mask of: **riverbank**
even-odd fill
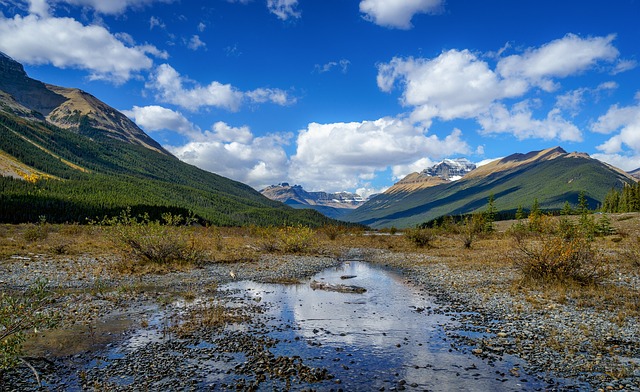
[[[228,251],[233,239],[225,239],[228,254],[251,254],[240,261],[211,261],[195,266],[165,270],[160,273],[122,273],[123,255],[106,252],[108,245],[86,252],[75,251],[60,255],[51,254],[49,244],[14,245],[0,263],[0,283],[4,292],[19,292],[38,277],[47,277],[63,319],[57,332],[39,333],[28,340],[25,353],[49,390],[127,390],[135,385],[143,389],[196,390],[214,383],[218,388],[247,390],[275,387],[302,390],[330,386],[337,391],[344,384],[310,353],[306,359],[281,347],[317,348],[320,340],[296,341],[296,323],[271,324],[269,306],[250,291],[231,291],[224,288],[226,283],[244,281],[293,284],[350,259],[361,259],[401,273],[400,278],[437,302],[430,310],[417,305],[413,310],[424,316],[445,315],[455,322],[437,326],[445,331],[449,349],[481,360],[461,373],[472,375],[481,363],[491,367],[520,357],[523,364],[499,371],[494,377],[509,383],[535,375],[543,383],[532,389],[640,390],[640,333],[638,325],[638,271],[619,256],[628,242],[599,241],[600,250],[608,254],[617,272],[599,286],[537,285],[522,280],[507,251],[510,240],[500,233],[476,240],[471,249],[464,249],[456,236],[438,235],[429,248],[417,249],[399,235],[346,235],[314,245],[313,255],[297,255],[255,251],[255,239],[245,235],[235,251]],[[2,388],[19,391],[37,390],[37,384],[29,367],[19,366]],[[385,389],[414,389],[402,377],[391,374]],[[355,358],[336,356],[347,369]],[[92,241],[100,239],[92,232]]]

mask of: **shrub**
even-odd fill
[[[47,288],[47,282],[43,280],[38,280],[20,295],[11,295],[5,292],[0,293],[0,382],[4,372],[21,362],[22,346],[30,331],[46,328],[52,328],[57,324],[58,314],[49,307],[54,302],[51,293]]]
[[[431,243],[435,237],[433,229],[425,228],[417,228],[413,229],[408,229],[404,231],[405,238],[419,248],[432,247]]]
[[[32,224],[28,226],[23,235],[25,240],[29,242],[33,242],[41,240],[47,239],[49,232],[49,227],[46,221],[46,217],[40,215],[40,219],[38,224]]]
[[[345,232],[345,228],[341,226],[337,225],[325,225],[322,229],[322,230],[325,234],[331,241],[335,240],[338,236],[343,234]]]
[[[281,250],[286,253],[306,253],[313,249],[315,242],[315,233],[311,228],[302,225],[298,226],[285,226],[279,230],[279,241],[281,245]]]
[[[519,269],[526,280],[548,282],[552,281],[563,282],[573,281],[582,284],[598,284],[610,273],[602,256],[592,248],[590,240],[585,235],[577,235],[566,239],[557,228],[551,224],[550,220],[541,220],[540,231],[526,239],[521,236],[517,241],[517,251],[513,256],[514,265]]]
[[[300,225],[298,226],[285,226],[280,228],[272,227],[253,227],[252,232],[259,237],[259,248],[264,251],[269,252],[300,253],[308,253],[315,247],[315,233],[311,228]]]
[[[200,263],[205,256],[204,249],[199,245],[194,236],[192,230],[184,225],[190,223],[190,219],[186,220],[179,215],[166,214],[162,215],[163,222],[155,221],[150,221],[147,215],[140,216],[136,218],[130,216],[129,209],[118,217],[107,221],[108,231],[113,241],[124,246],[127,254],[139,261],[159,264],[180,263]]]

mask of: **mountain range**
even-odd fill
[[[561,209],[565,202],[577,204],[578,195],[584,191],[591,208],[598,207],[609,191],[637,181],[640,176],[640,168],[629,174],[582,153],[569,153],[559,147],[522,154],[518,153],[479,167],[465,159],[447,159],[418,173],[411,173],[384,192],[366,200],[352,193],[307,192],[299,185],[280,184],[263,189],[261,194],[249,186],[197,168],[177,159],[120,112],[84,91],[47,84],[29,77],[21,64],[0,52],[0,222],[33,222],[44,216],[51,222],[85,222],[89,219],[115,215],[129,206],[134,214],[147,213],[154,219],[164,212],[187,214],[190,210],[204,223],[219,225],[275,225],[284,223],[317,226],[336,222],[328,216],[377,228],[394,226],[399,228],[415,226],[445,215],[461,215],[483,210],[490,195],[494,195],[496,208],[503,213],[512,213],[520,206],[527,208],[536,200],[543,209]]]
[[[569,153],[559,147],[524,154],[518,153],[489,163],[469,171],[455,182],[423,173],[412,173],[383,193],[372,198],[359,208],[340,218],[377,228],[394,226],[398,228],[415,226],[445,215],[460,215],[485,210],[489,196],[494,195],[497,210],[504,213],[513,213],[521,206],[526,210],[537,200],[541,208],[550,210],[563,208],[565,201],[577,206],[579,193],[584,191],[591,208],[597,208],[611,189],[620,189],[627,183],[634,183],[636,179],[623,171],[582,153]]]
[[[260,193],[272,200],[279,201],[294,208],[304,209],[308,208],[316,210],[329,217],[337,219],[354,209],[364,204],[365,200],[360,195],[347,192],[330,193],[324,192],[309,192],[305,190],[299,185],[291,185],[287,183],[281,183],[281,184],[269,186],[261,190]]]
[[[187,214],[190,210],[204,223],[220,225],[275,225],[285,223],[319,226],[332,221],[315,211],[294,209],[265,197],[249,186],[197,168],[177,159],[120,112],[84,91],[47,84],[29,77],[21,64],[0,52],[0,222],[36,222],[41,215],[51,222],[81,222],[98,217],[115,215],[129,206],[134,214],[147,213],[154,219],[164,212]]]

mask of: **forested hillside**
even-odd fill
[[[173,157],[142,146],[124,142],[105,136],[102,130],[92,128],[87,118],[81,118],[78,131],[62,129],[45,122],[29,120],[0,111],[0,149],[26,166],[48,174],[54,178],[24,175],[22,179],[0,176],[0,221],[13,223],[38,220],[43,215],[48,221],[63,222],[82,222],[106,215],[114,215],[131,206],[133,214],[147,212],[154,218],[166,211],[185,214],[190,210],[204,221],[215,225],[276,224],[305,224],[317,226],[330,221],[315,211],[298,211],[266,198],[248,186],[202,170],[182,162]]]

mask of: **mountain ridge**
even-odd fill
[[[359,195],[354,193],[344,192],[329,193],[320,191],[316,192],[305,191],[301,185],[291,185],[287,183],[282,183],[277,185],[272,185],[260,190],[260,193],[272,200],[279,201],[294,208],[308,208],[316,210],[327,216],[334,218],[338,218],[349,211],[358,207],[363,204],[365,200]]]
[[[438,184],[433,186],[414,190],[387,191],[370,200],[353,212],[344,216],[343,219],[368,225],[377,228],[394,226],[399,227],[408,227],[420,224],[444,215],[457,215],[480,211],[485,208],[489,196],[494,194],[496,206],[500,212],[514,212],[520,206],[529,207],[536,198],[541,207],[547,209],[561,209],[566,201],[577,205],[578,195],[584,190],[591,207],[596,208],[604,199],[607,193],[613,188],[619,189],[626,183],[631,183],[635,181],[631,176],[583,153],[568,153],[559,146],[543,150],[530,152],[525,154],[517,153],[476,168],[457,181]]]
[[[88,122],[93,130],[101,130],[107,136],[130,143],[137,144],[164,154],[172,155],[158,143],[141,130],[137,125],[123,114],[88,93],[76,88],[69,88],[52,85],[30,78],[26,73],[23,66],[4,53],[0,52],[0,91],[5,93],[0,95],[0,104],[5,110],[10,109],[14,114],[27,119],[35,119],[48,122],[61,128],[70,129],[81,132],[88,127],[80,127]]]

